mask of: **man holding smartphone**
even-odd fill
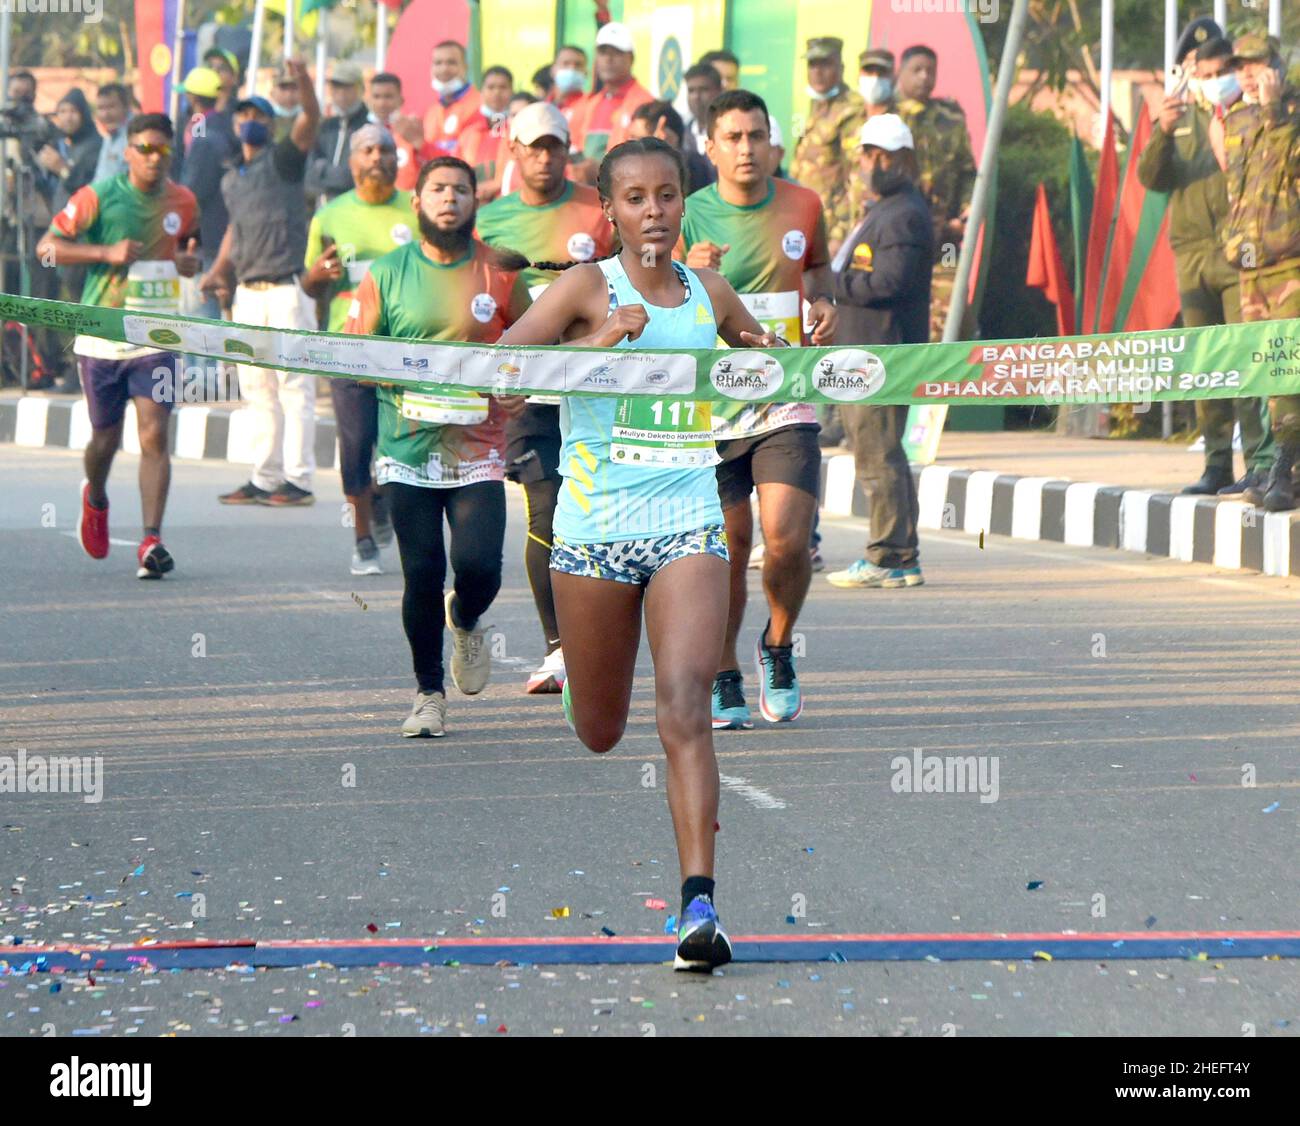
[[[1228,215],[1227,183],[1210,144],[1209,129],[1214,113],[1240,94],[1231,88],[1231,49],[1214,20],[1202,17],[1187,25],[1175,50],[1181,71],[1180,82],[1163,101],[1155,129],[1140,158],[1137,177],[1146,189],[1170,194],[1170,241],[1175,254],[1183,322],[1188,328],[1241,321],[1239,274],[1225,258],[1221,239]],[[1193,495],[1236,494],[1263,481],[1273,457],[1274,442],[1269,431],[1264,399],[1199,399],[1195,405],[1198,425],[1204,439],[1204,472],[1199,480],[1182,491]],[[1243,477],[1234,481],[1232,448],[1234,421],[1240,421],[1245,469]]]
[[[413,235],[409,200],[396,187],[398,164],[396,141],[386,128],[371,122],[351,134],[349,167],[355,188],[337,197],[313,216],[308,235],[303,289],[314,298],[329,295],[328,332],[343,332],[356,291],[373,260],[411,241]],[[356,537],[350,572],[354,575],[382,574],[378,547],[391,543],[393,534],[384,499],[372,483],[371,464],[377,439],[377,403],[375,387],[344,379],[329,380],[339,440],[341,477]]]

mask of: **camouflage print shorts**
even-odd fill
[[[720,525],[711,525],[695,530],[667,536],[594,543],[569,543],[554,535],[549,569],[568,574],[645,586],[662,569],[676,560],[695,555],[712,555],[729,562],[726,530]]]

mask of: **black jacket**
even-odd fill
[[[321,197],[320,202],[324,203],[352,189],[354,185],[349,164],[351,135],[368,122],[369,110],[363,100],[346,117],[336,116],[327,117],[321,123],[313,149],[309,155],[304,189],[309,197]]]
[[[916,187],[910,183],[871,205],[864,220],[849,236],[835,260],[835,294],[838,311],[837,344],[874,344],[923,343],[929,340],[929,312],[931,287],[933,227],[929,205]]]

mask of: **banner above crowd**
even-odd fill
[[[940,403],[1055,404],[1229,398],[1300,393],[1300,319],[1149,332],[1024,340],[802,348],[689,350],[522,347],[370,337],[261,327],[198,318],[149,316],[101,307],[5,295],[0,297],[2,319],[168,351],[269,368],[390,384],[418,391],[454,390],[501,394],[650,396],[662,400],[795,401],[881,405]]]

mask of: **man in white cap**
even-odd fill
[[[929,205],[917,185],[918,166],[911,131],[897,114],[884,114],[870,117],[861,130],[858,160],[869,204],[866,216],[847,237],[833,263],[838,321],[835,344],[846,346],[927,342],[929,338],[929,309],[934,231]],[[908,407],[843,404],[839,407],[844,429],[854,452],[856,473],[869,497],[871,528],[865,557],[826,577],[835,586],[852,588],[903,588],[922,584],[917,535],[918,499],[902,442]],[[859,366],[872,364],[868,353],[862,353]]]
[[[517,251],[529,260],[523,275],[534,301],[565,265],[608,257],[613,251],[613,228],[605,218],[595,188],[565,179],[570,133],[563,112],[550,102],[535,102],[518,111],[510,125],[511,154],[518,170],[519,190],[480,208],[477,219],[477,236],[488,245]],[[551,590],[549,564],[553,516],[561,481],[558,465],[561,442],[558,400],[533,395],[520,415],[509,419],[506,425],[506,476],[524,488],[528,525],[525,547],[525,565],[544,636],[546,655],[542,665],[529,677],[524,690],[529,693],[560,692],[566,674]]]
[[[578,105],[571,119],[571,149],[581,159],[575,162],[575,174],[587,183],[594,183],[598,166],[607,151],[627,139],[632,116],[636,109],[653,99],[653,95],[632,76],[634,45],[631,32],[624,24],[612,22],[603,26],[597,35],[595,69],[598,88]]]

